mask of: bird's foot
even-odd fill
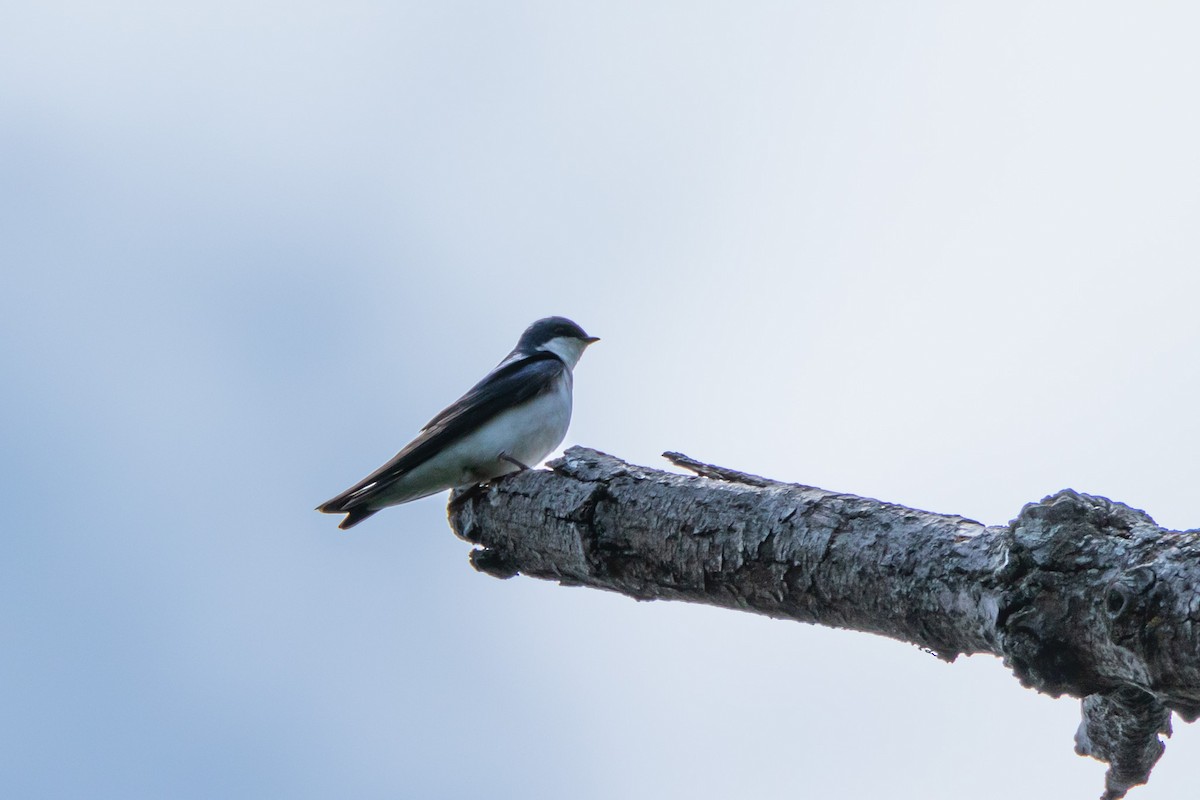
[[[501,452],[498,457],[500,460],[505,461],[517,467],[521,471],[526,471],[531,468],[521,462],[505,453]]]
[[[450,499],[449,506],[452,509],[456,509],[485,493],[491,485],[488,483],[478,483],[469,486],[468,488],[461,490],[455,489]]]

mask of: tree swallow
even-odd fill
[[[316,509],[321,512],[347,514],[338,527],[346,530],[386,507],[411,501],[448,489],[469,486],[536,465],[561,443],[567,432],[572,410],[572,370],[587,346],[597,341],[569,319],[555,316],[537,320],[525,330],[514,349],[474,387],[424,426],[418,436],[382,467]]]

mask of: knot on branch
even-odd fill
[[[1075,737],[1075,750],[1079,755],[1090,756],[1110,764],[1106,777],[1106,790],[1102,800],[1119,800],[1132,787],[1146,783],[1153,767],[1166,749],[1158,734],[1171,735],[1170,711],[1153,696],[1136,688],[1127,686],[1103,694],[1089,695],[1082,702],[1082,720]]]
[[[1152,622],[1157,616],[1168,588],[1159,584],[1154,568],[1149,564],[1138,566],[1118,575],[1109,585],[1104,597],[1105,610],[1108,616],[1110,636],[1113,642],[1136,652],[1142,652],[1155,646],[1149,635],[1153,630]]]
[[[1117,684],[1104,675],[1097,662],[1095,632],[1115,624],[1122,630],[1135,627],[1147,573],[1140,572],[1124,581],[1116,580],[1124,559],[1135,546],[1131,531],[1155,524],[1144,512],[1104,498],[1066,490],[1025,507],[1010,525],[1004,599],[998,621],[1007,664],[1024,684],[1056,697],[1064,693],[1082,697],[1112,689]]]

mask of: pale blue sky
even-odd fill
[[[649,603],[519,578],[504,583],[475,573],[445,524],[443,496],[389,511],[345,535],[311,508],[386,460],[429,418],[503,356],[533,318],[564,313],[603,339],[578,366],[573,442],[653,465],[665,449],[763,474],[1003,524],[1025,503],[1067,486],[1129,502],[1173,527],[1197,527],[1200,157],[1198,14],[1190,4],[1008,3],[985,9],[959,3],[239,3],[39,2],[0,6],[0,504],[4,509],[0,615],[0,795],[17,798],[500,798],[1089,797],[1100,793],[1103,766],[1071,753],[1078,704],[1027,692],[992,658],[948,665],[900,643],[700,607]],[[1140,800],[1193,794],[1200,735],[1182,723]]]

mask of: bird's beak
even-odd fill
[[[582,340],[588,345],[592,344],[599,341],[600,341],[600,337],[587,337]]]

